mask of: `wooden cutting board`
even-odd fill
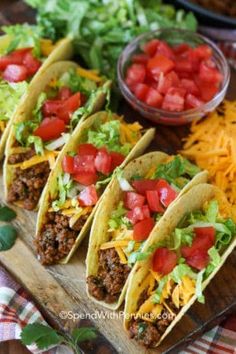
[[[176,353],[207,329],[211,328],[225,316],[236,309],[236,252],[235,250],[205,292],[206,300],[205,305],[196,303],[182,319],[158,349],[154,350],[146,350],[129,340],[122,327],[122,312],[111,312],[92,302],[88,299],[85,289],[85,259],[87,248],[87,240],[84,241],[78,251],[69,264],[44,267],[39,263],[35,255],[33,244],[33,240],[36,218],[36,213],[24,211],[16,207],[17,217],[14,223],[18,231],[19,237],[12,250],[0,253],[0,262],[29,292],[38,305],[49,323],[63,330],[67,330],[79,325],[92,324],[98,328],[99,336],[93,343],[89,343],[82,346],[84,353],[114,353],[118,352],[122,354],[167,353]],[[156,126],[157,134],[149,150],[160,150],[170,153],[174,153],[181,148],[181,140],[188,132],[188,127],[172,127]],[[20,22],[33,20],[32,12],[19,0],[13,4],[0,14],[0,23]],[[120,109],[130,121],[138,119],[146,126],[150,126],[122,101]],[[235,90],[236,86],[236,73],[233,73],[229,97],[236,98]],[[0,203],[4,202],[3,197],[2,170],[0,173]]]

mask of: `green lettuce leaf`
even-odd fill
[[[127,209],[124,208],[124,204],[123,201],[120,201],[117,207],[113,212],[112,210],[111,216],[108,222],[109,228],[112,230],[118,229],[123,223],[123,218],[126,214],[127,213]]]
[[[3,120],[8,121],[11,117],[19,103],[20,100],[24,93],[26,93],[28,86],[27,82],[25,81],[18,83],[9,83],[4,81],[0,81],[0,89],[1,93],[0,98],[0,120]]]

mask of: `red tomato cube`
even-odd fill
[[[146,69],[144,65],[140,64],[132,64],[128,69],[126,75],[127,84],[130,86],[131,85],[139,83],[143,83],[145,79],[146,75]]]
[[[112,160],[110,155],[107,151],[106,148],[102,148],[100,149],[99,149],[95,159],[95,166],[97,171],[100,172],[105,175],[109,175],[110,174],[112,170],[110,169],[112,168],[111,165]]]
[[[95,158],[98,151],[98,150],[93,144],[85,143],[84,144],[80,144],[77,150],[78,155],[82,156],[85,155],[90,155],[95,157],[93,158]]]
[[[164,212],[164,208],[162,206],[160,202],[158,190],[154,190],[152,191],[146,191],[146,195],[148,203],[150,210],[154,212],[158,212],[160,213]]]
[[[174,72],[176,71],[172,71],[166,75],[160,75],[159,81],[158,84],[158,91],[162,94],[166,94],[171,87],[178,87],[180,82],[178,75]]]
[[[145,64],[143,65],[147,64],[147,62],[149,58],[150,57],[146,54],[142,53],[138,54],[133,55],[132,60],[133,63],[138,64]]]
[[[188,93],[192,94],[193,95],[197,96],[201,93],[200,92],[196,84],[193,80],[187,79],[181,79],[180,83],[180,87],[184,88],[187,92]]]
[[[145,101],[145,99],[149,90],[149,86],[145,84],[141,83],[137,84],[134,90],[134,93],[137,98],[142,101]]]
[[[160,201],[166,208],[177,198],[178,194],[171,186],[167,181],[163,179],[159,179],[156,188],[157,188],[160,200]]]
[[[174,61],[170,60],[170,59],[163,55],[159,54],[148,60],[147,67],[148,71],[152,74],[155,79],[159,79],[159,77],[161,73],[165,74],[171,71],[175,66],[175,65]]]
[[[73,177],[74,180],[83,185],[88,186],[97,182],[98,178],[97,174],[96,173],[86,172],[80,172],[82,173],[75,174]]]
[[[162,109],[170,111],[179,112],[184,110],[184,98],[186,91],[185,89],[177,88],[170,88],[164,98],[162,105]]]
[[[76,155],[74,158],[74,172],[75,174],[79,174],[84,172],[88,173],[92,173],[95,174],[96,172],[95,165],[95,161],[94,156],[90,155]]]
[[[3,79],[9,82],[20,82],[26,80],[28,76],[28,72],[26,67],[22,65],[11,64],[7,66],[3,73]]]
[[[65,100],[72,96],[73,93],[72,92],[70,88],[65,86],[63,88],[62,86],[58,93],[57,98],[59,100]]]
[[[111,162],[111,171],[114,171],[114,169],[122,164],[125,159],[125,156],[120,153],[116,152],[110,152]]]
[[[174,60],[174,54],[173,50],[166,42],[162,41],[160,41],[157,47],[157,49],[155,55],[159,55],[159,54],[164,56],[172,60]]]
[[[82,191],[80,193],[78,199],[80,205],[83,206],[93,206],[97,203],[98,199],[98,197],[96,189],[94,185],[92,185],[87,187]]]
[[[191,48],[188,44],[184,43],[177,45],[173,47],[173,51],[175,55],[179,56],[182,55],[190,50],[191,50]]]
[[[148,205],[144,205],[140,207],[135,207],[135,208],[127,212],[126,217],[130,220],[132,224],[136,224],[137,222],[150,217],[150,211]]]
[[[191,109],[201,107],[204,103],[205,102],[195,96],[189,93],[189,94],[186,95],[185,104],[185,108],[187,109]]]
[[[193,54],[201,60],[206,60],[212,57],[213,55],[212,49],[207,45],[205,44],[203,44],[196,47],[197,48],[192,49]]]
[[[212,64],[206,61],[202,61],[200,65],[199,75],[199,79],[203,81],[215,84],[219,84],[222,80],[222,74],[216,68],[212,68]]]
[[[74,172],[74,157],[72,156],[66,155],[63,157],[62,164],[62,168],[65,173],[73,174]]]
[[[50,118],[44,118],[39,127],[35,130],[33,134],[40,137],[43,141],[47,141],[56,139],[60,137],[63,132],[65,132],[66,129],[64,121],[56,117],[52,117]]]
[[[27,69],[29,75],[33,75],[37,72],[41,65],[42,64],[41,61],[34,57],[33,58],[32,51],[29,51],[25,56],[23,60],[23,64]]]
[[[175,63],[175,69],[177,73],[181,72],[185,72],[190,73],[193,71],[193,67],[191,61],[187,58],[181,57],[177,57]]]
[[[155,89],[151,87],[150,87],[146,95],[145,99],[145,103],[150,106],[153,107],[157,108],[161,107],[161,105],[163,100],[163,96]]]
[[[174,269],[177,264],[177,254],[173,251],[165,247],[161,247],[156,250],[153,256],[152,263],[152,268],[154,271],[163,275],[167,275],[168,274]]]
[[[158,39],[155,39],[151,40],[144,45],[143,50],[148,56],[153,56],[156,52],[158,46],[160,42]]]
[[[78,92],[66,100],[62,101],[62,105],[60,110],[58,111],[58,115],[61,119],[65,121],[65,123],[69,123],[70,119],[72,115],[81,105],[81,94],[82,93]]]
[[[125,208],[133,210],[135,207],[140,207],[144,205],[145,201],[145,197],[144,196],[134,192],[126,192],[124,196],[124,202]]]
[[[132,183],[132,185],[137,192],[145,195],[146,191],[151,190],[155,190],[158,182],[158,180],[144,179],[140,179],[138,180],[134,180]]]
[[[152,218],[147,218],[139,222],[134,225],[133,235],[133,239],[136,241],[143,241],[147,239],[151,232],[155,224],[154,219]]]

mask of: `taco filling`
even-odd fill
[[[55,47],[51,40],[47,39],[41,38],[36,27],[25,24],[23,25],[7,26],[3,28],[4,32],[11,38],[8,44],[0,48],[0,89],[1,93],[0,98],[0,142],[4,131],[10,119],[22,96],[27,90],[28,84],[40,68],[47,57],[48,57]]]
[[[169,237],[151,247],[150,251],[142,255],[143,259],[148,256],[152,255],[151,267],[148,275],[142,284],[143,291],[139,299],[138,304],[137,312],[132,315],[132,319],[129,323],[129,333],[131,338],[135,338],[139,343],[147,347],[152,347],[156,346],[163,334],[179,312],[190,300],[195,294],[199,302],[204,303],[204,297],[202,293],[202,284],[221,262],[221,257],[231,242],[236,233],[236,225],[232,219],[227,217],[220,209],[217,200],[212,200],[206,203],[201,210],[197,210],[186,215],[184,217]]]
[[[121,293],[133,264],[141,257],[141,253],[142,247],[145,241],[149,236],[156,223],[161,217],[170,204],[176,199],[181,191],[200,170],[194,165],[187,160],[178,155],[173,157],[169,157],[166,162],[157,166],[152,166],[146,176],[142,176],[139,172],[131,178],[129,182],[121,178],[119,179],[121,190],[126,189],[122,195],[122,199],[118,204],[116,209],[112,211],[108,226],[109,241],[102,244],[99,251],[99,257],[98,271],[97,275],[90,275],[87,279],[89,293],[95,298],[100,301],[104,301],[108,303],[113,303],[117,301]]]
[[[141,131],[142,127],[137,123],[129,124],[125,123],[122,118],[111,114],[106,114],[104,119],[97,117],[92,126],[86,129],[83,128],[83,137],[74,150],[67,153],[62,160],[62,171],[57,177],[57,189],[54,196],[51,196],[50,207],[46,214],[42,229],[37,236],[36,245],[40,260],[44,264],[51,264],[59,261],[68,255],[75,243],[78,235],[85,225],[94,208],[99,200],[107,184],[110,182],[112,174],[116,167],[120,166],[142,135]]]
[[[30,117],[25,121],[16,123],[14,127],[15,143],[8,160],[8,164],[14,168],[14,176],[8,192],[8,201],[18,203],[26,209],[33,210],[38,205],[39,198],[47,180],[50,170],[54,168],[55,161],[61,149],[70,138],[72,132],[83,115],[87,114],[91,111],[99,90],[103,90],[103,80],[96,73],[88,71],[78,67],[77,69],[71,68],[69,71],[62,74],[60,78],[51,80],[43,93],[38,97],[38,101]]]

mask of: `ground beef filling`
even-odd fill
[[[43,189],[47,181],[50,171],[49,165],[47,161],[33,166],[27,169],[23,170],[19,167],[16,168],[14,172],[14,178],[9,188],[8,197],[8,202],[13,203],[11,202],[23,201],[23,207],[28,210],[33,210],[37,205]],[[29,159],[36,154],[33,148],[25,153],[11,155],[8,160],[8,164],[15,164],[20,163]]]
[[[70,229],[69,222],[69,217],[61,214],[57,212],[49,212],[47,215],[47,221],[44,225],[42,230],[37,237],[36,242],[36,247],[42,264],[48,265],[56,263],[66,256],[67,256],[74,244],[79,232],[87,219],[88,215],[85,215],[79,218],[75,225]]]
[[[146,347],[150,348],[154,347],[159,341],[161,337],[164,333],[174,318],[171,315],[167,310],[163,310],[160,316],[153,322],[146,321],[141,318],[135,318],[131,320],[129,328],[129,332],[130,338],[134,338],[138,343]],[[177,313],[177,309],[176,309],[174,304],[170,301],[166,301],[168,305],[173,311],[173,312]]]
[[[122,290],[127,278],[131,268],[127,265],[120,263],[120,259],[114,247],[106,250],[99,250],[99,257],[98,276],[89,276],[87,279],[89,293],[99,301],[104,301],[108,303],[113,303],[118,300],[120,294]]]

